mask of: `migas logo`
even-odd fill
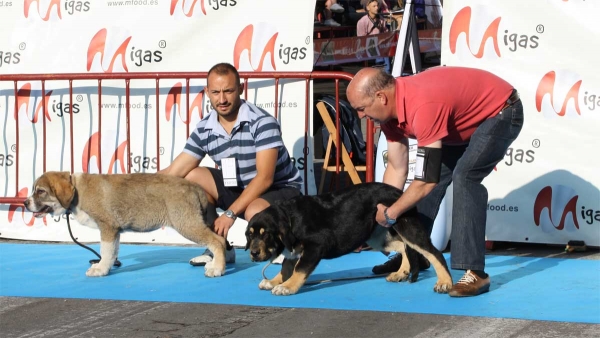
[[[232,7],[237,6],[237,0],[171,0],[170,11],[170,15],[174,16],[180,13],[187,17],[191,17],[194,16],[194,10],[198,14],[197,7],[198,5],[203,15],[207,15],[206,7],[206,3],[208,3],[208,6],[214,10],[217,11],[223,8]]]
[[[286,46],[281,42],[276,51],[276,47],[279,34],[273,27],[265,24],[254,26],[256,25],[250,24],[241,31],[235,43],[233,53],[234,67],[241,71],[263,71],[277,70],[277,65],[275,59],[276,55],[282,63],[286,65],[293,61],[306,59],[308,47],[298,47]],[[270,69],[264,68],[267,55],[269,55]],[[310,45],[311,37],[307,37],[305,43]]]
[[[529,48],[534,49],[539,46],[539,36],[534,34],[520,34],[511,32],[506,28],[502,33],[500,30],[500,25],[502,18],[498,16],[482,25],[478,20],[473,18],[471,7],[468,6],[463,8],[457,13],[452,22],[449,32],[449,38],[450,50],[452,54],[456,54],[458,50],[464,50],[476,58],[480,59],[487,55],[493,54],[491,51],[486,50],[486,46],[490,40],[494,48],[493,52],[496,57],[502,57],[501,42],[506,50],[513,52]],[[544,25],[536,25],[536,33],[540,34],[544,32]],[[473,39],[480,37],[479,45],[471,45]],[[465,46],[459,44],[459,40],[462,36],[464,40]],[[476,25],[472,24],[475,20]],[[474,25],[477,28],[473,29]]]
[[[26,42],[21,42],[18,47],[18,50],[14,48],[0,49],[0,68],[18,64],[21,62],[21,52],[26,49]]]
[[[182,82],[177,82],[169,91],[166,99],[165,106],[165,117],[167,122],[171,121],[171,114],[178,114],[181,120],[185,124],[189,124],[194,110],[197,110],[200,118],[204,117],[203,116],[203,112],[204,90],[200,91],[196,96],[191,103],[189,107],[189,116],[186,116],[186,108],[182,109],[181,104],[181,96],[183,95]],[[211,110],[207,107],[206,111]]]
[[[600,94],[595,94],[595,91],[591,90],[582,89],[583,81],[580,75],[571,71],[548,71],[541,79],[536,90],[535,102],[537,111],[542,112],[544,116],[550,118],[558,116],[581,116],[583,112],[593,112],[596,108],[600,106]]]
[[[161,49],[166,48],[166,40],[160,40],[158,44],[159,49],[142,49],[130,44],[132,37],[121,34],[121,38],[113,36],[108,40],[108,30],[104,28],[98,31],[91,40],[87,52],[87,71],[93,71],[109,73],[114,72],[129,72],[128,63],[138,67],[148,64],[161,62],[163,58]],[[119,45],[113,50],[107,46]],[[117,60],[120,59],[120,67],[118,67]],[[95,61],[99,53],[99,61]]]
[[[88,12],[90,9],[90,1],[62,0],[64,4],[61,4],[61,0],[49,0],[45,1],[41,0],[24,0],[24,18],[37,17],[44,21],[49,21],[54,14],[60,21],[63,17],[62,11],[68,15],[73,15],[77,13]],[[41,6],[45,3],[49,4],[46,6]],[[32,7],[35,2],[35,6],[33,9]]]
[[[82,165],[81,170],[86,173],[96,173],[123,174],[127,173],[127,166],[130,166],[132,173],[144,172],[149,169],[157,169],[158,161],[156,157],[149,157],[136,155],[132,153],[127,154],[127,140],[121,142],[115,150],[111,153],[107,172],[102,165],[102,159],[99,146],[101,141],[99,132],[95,132],[88,140],[83,148],[83,152],[81,157],[82,161]]]
[[[534,203],[533,211],[534,221],[536,226],[540,226],[543,232],[548,233],[556,231],[562,231],[573,232],[580,229],[580,220],[590,225],[600,221],[600,210],[595,210],[582,205],[579,214],[577,213],[579,196],[573,188],[563,185],[545,186],[538,194]]]
[[[20,209],[21,213],[21,219],[26,226],[33,226],[37,218],[33,217],[33,213],[28,212],[24,206],[16,204],[10,204],[8,211],[8,223],[12,223],[15,218],[15,216]],[[24,198],[28,197],[29,193],[28,192],[28,188],[23,188],[18,192],[16,197],[20,197]],[[44,225],[47,225],[46,217],[43,217],[42,220]],[[30,216],[26,218],[26,214]]]
[[[82,156],[82,166],[81,170],[85,173],[91,172],[100,173],[102,172],[100,150],[99,145],[101,141],[99,132],[93,133],[84,146]],[[123,174],[127,173],[126,166],[126,159],[127,141],[125,140],[113,151],[108,168],[108,174],[119,173]],[[120,173],[115,169],[117,161],[120,165]],[[93,158],[95,161],[95,168],[91,166]]]
[[[41,114],[42,114],[45,108],[45,116],[48,121],[51,121],[49,105],[50,97],[53,91],[47,91],[46,93],[44,103],[42,100],[41,93],[39,96],[35,95],[32,95],[33,92],[31,83],[24,83],[17,91],[17,111],[14,117],[18,122],[18,114],[26,114],[28,120],[33,123],[37,123]]]
[[[572,188],[562,185],[556,185],[552,187],[548,186],[544,187],[538,194],[534,203],[533,213],[535,225],[540,227],[545,233],[550,233],[556,230],[572,232],[579,229],[579,223],[577,217],[577,202],[579,197]]]
[[[535,161],[535,149],[540,148],[541,146],[541,141],[538,139],[534,139],[531,143],[531,148],[519,148],[509,147],[506,152],[504,158],[504,164],[508,167],[524,165],[532,163]],[[494,171],[498,171],[497,164],[494,168]]]
[[[195,9],[198,2],[200,6],[202,13],[206,16],[205,1],[203,0],[171,0],[170,15],[173,16],[176,12],[179,3],[180,5],[180,9],[183,14],[188,17],[192,17],[194,13],[194,9]]]

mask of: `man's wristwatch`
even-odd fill
[[[388,216],[387,212],[388,208],[385,208],[384,210],[384,214],[386,221],[386,223],[390,226],[391,226],[397,223],[396,219],[393,219]]]
[[[225,211],[224,210],[224,214],[225,216],[230,218],[234,220],[235,221],[237,217],[233,211],[229,209]]]

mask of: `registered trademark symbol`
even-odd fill
[[[532,146],[535,148],[539,148],[541,144],[540,140],[538,139],[534,139],[532,142]]]
[[[307,36],[305,40],[305,42],[308,46],[310,44],[311,38],[310,36]]]
[[[540,24],[536,26],[536,29],[537,33],[541,33],[540,34],[544,32],[544,26],[541,24]]]
[[[164,155],[164,147],[159,147],[159,153],[160,155]]]
[[[160,40],[159,43],[159,48],[166,48],[166,41],[164,40]]]
[[[25,50],[26,48],[26,44],[27,43],[23,42],[19,44],[19,49],[21,50]]]
[[[16,152],[16,144],[14,144],[11,146],[11,150],[13,153]]]
[[[80,94],[76,96],[77,103],[78,102],[82,102],[83,100],[83,96]]]

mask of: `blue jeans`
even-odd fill
[[[451,268],[465,270],[484,270],[485,264],[485,240],[488,194],[486,187],[480,183],[492,172],[494,168],[503,158],[507,150],[520,133],[524,120],[522,104],[520,100],[506,108],[498,115],[483,122],[475,131],[468,144],[460,146],[442,146],[442,165],[440,182],[436,186],[428,195],[417,204],[420,218],[426,230],[430,235],[442,200],[450,183],[453,183],[453,199],[451,245]]]

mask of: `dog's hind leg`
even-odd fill
[[[293,273],[297,260],[293,259],[287,259],[287,258],[283,261],[282,268],[278,274],[271,280],[265,279],[262,280],[259,285],[259,289],[264,290],[272,290],[276,286],[288,280]]]
[[[91,277],[107,276],[117,257],[119,248],[120,234],[117,230],[111,227],[101,227],[100,223],[101,235],[100,252],[101,258],[99,262],[92,265],[86,272],[86,276]]]
[[[386,250],[395,251],[401,254],[402,259],[400,267],[398,271],[391,273],[386,277],[386,281],[391,282],[399,282],[408,280],[410,275],[411,269],[411,262],[408,258],[406,252],[406,247],[405,243],[398,239],[392,239],[386,246]]]
[[[201,221],[204,225],[204,221],[200,219],[190,219],[186,220],[179,220],[185,222],[183,226],[178,222],[174,222],[174,227],[181,235],[190,240],[201,245],[204,244],[213,254],[213,260],[205,264],[205,276],[210,277],[218,277],[225,274],[226,266],[225,250],[226,242],[224,238],[218,235],[205,226],[200,226],[197,224]]]
[[[207,248],[213,253],[213,260],[205,264],[205,276],[210,277],[217,277],[221,276],[225,274],[226,264],[226,258],[225,254],[226,246],[226,240],[222,237],[207,229],[213,236],[211,241],[210,239],[206,244]]]
[[[433,245],[430,238],[421,227],[417,217],[401,217],[398,222],[394,227],[406,244],[421,254],[433,265],[438,279],[434,287],[434,291],[440,293],[446,293],[452,288],[452,279],[444,257],[440,251]]]
[[[418,256],[420,254],[409,246],[406,246],[406,251],[405,253],[408,260],[410,264],[410,277],[409,282],[413,283],[417,281],[420,271],[419,261]]]

